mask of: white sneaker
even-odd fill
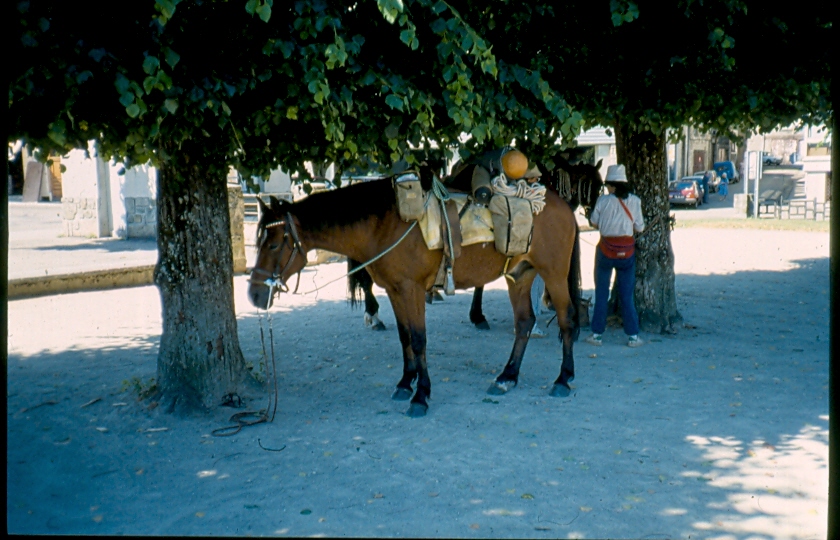
[[[638,347],[643,345],[644,343],[639,337],[638,335],[630,335],[628,341],[627,346],[630,347]]]
[[[585,341],[590,344],[596,346],[601,346],[602,344],[602,336],[601,334],[593,333],[593,334],[588,337],[587,337]]]

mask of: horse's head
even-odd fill
[[[263,309],[270,308],[276,293],[288,291],[287,281],[289,277],[301,271],[307,265],[306,252],[301,243],[298,231],[299,225],[291,210],[291,205],[271,197],[270,206],[266,206],[259,197],[258,200],[262,216],[257,229],[257,251],[256,260],[249,280],[248,297],[254,306]]]
[[[585,217],[589,219],[599,196],[603,185],[603,181],[599,169],[603,160],[599,160],[595,166],[582,163],[572,165],[562,158],[558,158],[557,161],[560,169],[566,172],[569,176],[569,186],[571,199],[569,202],[573,209],[579,205],[583,206]]]

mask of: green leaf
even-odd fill
[[[385,99],[386,104],[388,104],[391,108],[396,109],[403,112],[403,99],[393,93],[388,95]]]
[[[171,67],[175,67],[180,59],[180,55],[168,47],[163,49],[164,54],[166,63]]]
[[[122,94],[126,93],[129,89],[130,85],[130,81],[121,73],[117,73],[115,83],[116,88],[119,93]]]
[[[256,12],[262,21],[267,23],[271,16],[271,8],[268,3],[262,3],[256,10]]]
[[[129,91],[126,91],[120,95],[120,99],[119,100],[122,105],[126,107],[130,106],[135,100],[135,94]]]
[[[400,32],[400,37],[401,41],[407,45],[411,46],[415,38],[415,32],[414,28],[410,28],[404,30]]]
[[[89,56],[95,60],[96,62],[100,62],[102,58],[106,56],[107,55],[107,51],[105,49],[99,48],[98,49],[94,49],[89,52]]]
[[[159,67],[160,63],[158,59],[154,56],[148,55],[144,60],[143,64],[143,68],[144,72],[150,75],[154,73],[155,70]]]
[[[288,107],[286,112],[286,116],[288,119],[297,120],[298,118],[298,107]]]
[[[132,118],[136,118],[140,113],[140,107],[135,103],[134,103],[125,108],[128,115]]]
[[[248,0],[246,3],[245,8],[246,12],[252,15],[254,15],[256,11],[257,7],[259,3],[258,0]]]
[[[386,21],[392,24],[396,21],[397,16],[402,12],[404,7],[402,0],[377,0],[377,4]]]
[[[173,17],[176,7],[176,3],[170,0],[156,0],[155,2],[157,10],[161,13],[164,23]]]
[[[177,111],[179,104],[177,99],[166,99],[164,102],[164,106],[169,112],[173,114]]]

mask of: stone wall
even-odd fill
[[[156,200],[150,197],[125,197],[127,229],[127,238],[156,238]]]
[[[97,198],[73,197],[62,197],[63,236],[72,237],[99,237],[99,222],[97,202]]]
[[[230,219],[231,238],[231,242],[233,261],[233,270],[235,274],[245,273],[246,269],[245,243],[244,232],[244,203],[242,189],[237,185],[228,185],[228,203]]]

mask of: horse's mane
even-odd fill
[[[287,213],[291,213],[298,218],[301,228],[311,231],[317,231],[332,227],[347,227],[373,216],[381,218],[394,209],[396,200],[390,177],[351,185],[338,189],[314,194],[296,203],[289,203],[284,201],[274,202],[264,210],[258,226],[257,237],[261,237],[267,224],[285,219]]]

